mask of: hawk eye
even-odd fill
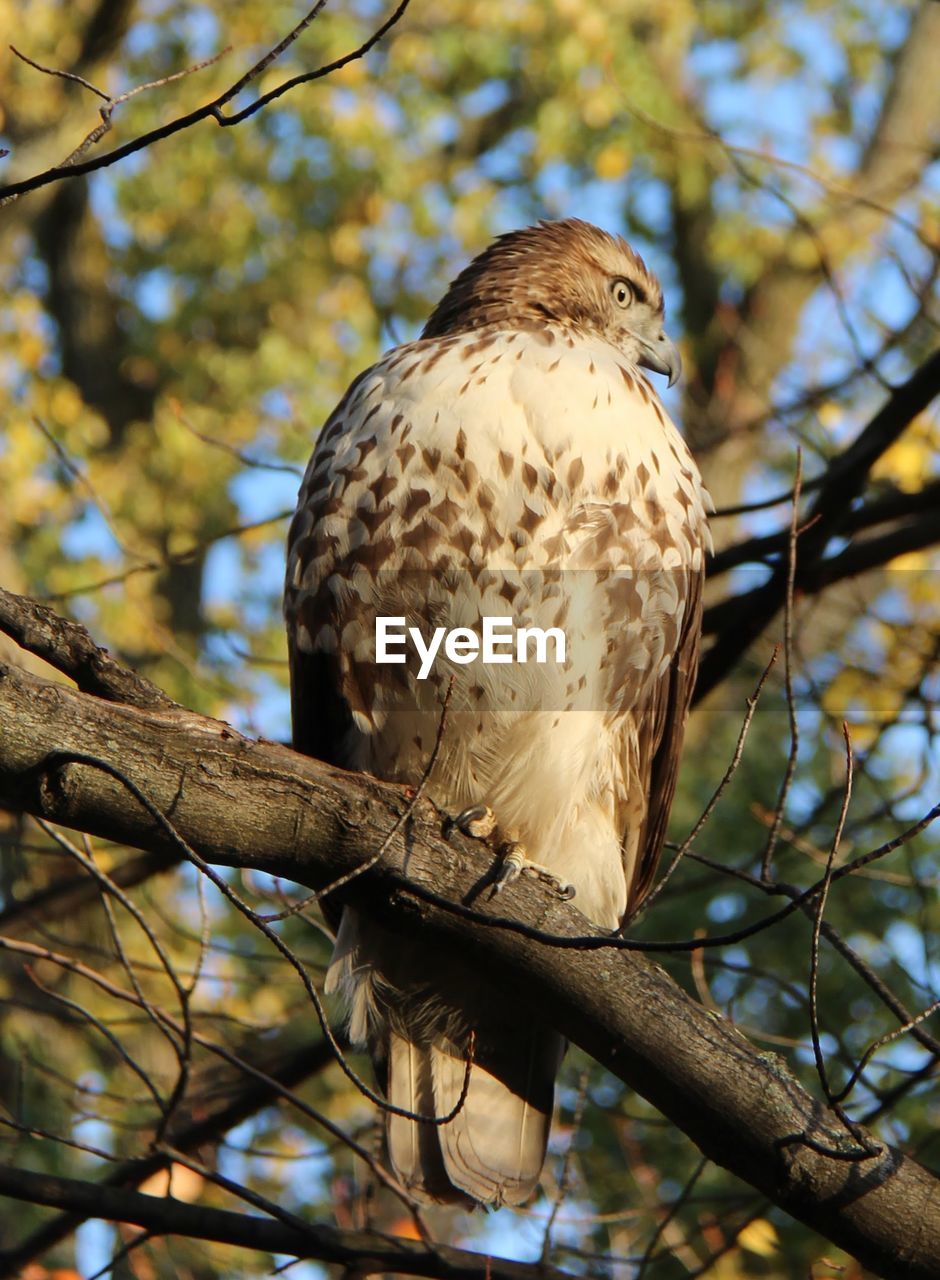
[[[612,281],[610,290],[612,298],[618,307],[625,309],[631,306],[635,298],[635,294],[633,289],[629,282],[622,278],[617,278]]]

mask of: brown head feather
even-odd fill
[[[662,321],[663,299],[659,282],[627,242],[577,218],[554,222],[547,221],[500,236],[456,277],[426,324],[421,337],[429,338],[494,324],[515,328],[552,321],[598,331],[607,336],[612,321],[623,319],[612,315],[609,296],[611,281],[620,278],[628,280],[646,317]]]

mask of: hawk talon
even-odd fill
[[[497,872],[493,888],[493,895],[499,894],[507,885],[512,883],[523,874],[549,882],[563,901],[569,901],[575,897],[576,891],[574,885],[562,880],[549,869],[528,859],[524,846],[516,841],[509,841],[502,849],[502,862]]]
[[[504,888],[518,879],[525,867],[529,865],[523,844],[512,840],[506,844],[501,851],[502,860],[496,875],[493,892],[497,895]]]
[[[497,825],[495,815],[488,805],[482,803],[467,807],[454,817],[447,820],[446,828],[448,832],[455,827],[470,838],[484,840],[492,834]]]

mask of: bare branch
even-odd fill
[[[720,781],[710,797],[699,817],[671,860],[665,872],[635,910],[635,917],[645,912],[661,893],[705,826],[732,780],[742,759],[746,740],[765,684],[778,657],[779,651],[778,645],[773,650],[752,695],[746,701],[746,710],[731,759]]]
[[[788,798],[795,774],[799,753],[799,729],[793,685],[793,621],[794,589],[797,565],[799,532],[799,508],[802,491],[802,451],[798,449],[789,535],[784,605],[784,689],[788,716],[790,740],[787,763],[781,783],[766,843],[761,858],[761,878],[769,882],[772,878],[771,869]]]
[[[804,580],[825,567],[824,552],[831,538],[843,530],[854,502],[861,493],[874,464],[898,438],[914,418],[927,407],[940,391],[940,350],[927,359],[888,400],[850,446],[831,464],[810,508],[799,544],[800,564],[795,577],[795,590],[802,591]],[[716,629],[716,617],[720,617],[720,631],[701,663],[694,697],[698,702],[721,681],[785,603],[788,586],[788,567],[786,561],[778,564],[768,583],[706,611],[705,630]]]
[[[222,108],[266,70],[318,16],[327,0],[319,1],[296,26],[245,74],[212,101],[117,147],[106,153],[87,160],[76,159],[104,134],[110,126],[110,116],[104,118],[121,99],[115,99],[102,109],[103,121],[79,146],[66,162],[25,179],[0,187],[0,206],[26,193],[63,180],[101,169],[211,117],[223,126],[237,125],[273,100],[299,85],[323,78],[366,55],[374,46],[402,17],[411,0],[401,0],[396,9],[362,44],[344,56],[314,70],[292,78],[266,93],[235,115],[225,117]],[[200,68],[195,67],[162,81],[139,87],[132,92],[166,82]],[[32,63],[46,73],[77,79],[72,73],[56,72]],[[108,97],[83,80],[85,86],[101,96]]]
[[[98,1218],[141,1226],[154,1235],[181,1235],[301,1258],[312,1258],[346,1267],[357,1275],[385,1272],[463,1280],[567,1280],[566,1274],[544,1264],[515,1263],[441,1245],[431,1248],[420,1242],[366,1232],[347,1232],[320,1225],[305,1225],[302,1229],[268,1218],[227,1211],[79,1180],[36,1173],[26,1169],[0,1166],[0,1195],[59,1208],[86,1218]],[[9,1275],[4,1255],[0,1254],[1,1274]]]
[[[896,488],[888,488],[848,513],[842,526],[842,535],[853,534],[896,521],[928,516],[940,507],[940,479],[926,483],[920,490],[910,492]],[[749,563],[771,563],[787,547],[788,529],[782,529],[777,532],[752,538],[724,548],[711,558],[708,567],[709,577],[717,577],[739,565]],[[819,488],[826,477],[818,477],[816,481],[804,484],[803,493]],[[792,491],[780,496],[780,501],[792,501]],[[766,505],[778,505],[775,501]]]
[[[67,621],[47,607],[0,588],[0,629],[24,649],[36,655],[73,680],[81,690],[109,700],[140,707],[179,709],[177,704],[154,684],[114,660],[107,651],[96,644],[81,624]]]

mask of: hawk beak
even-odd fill
[[[643,343],[638,361],[640,365],[658,373],[668,375],[668,386],[671,387],[678,379],[681,373],[682,363],[678,348],[662,331],[655,343]]]

